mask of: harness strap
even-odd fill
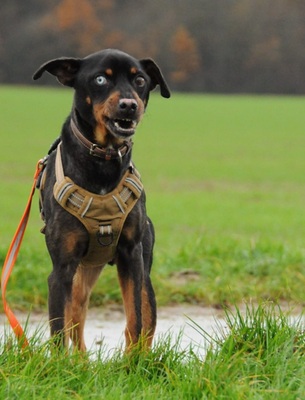
[[[55,167],[56,180],[59,184],[60,183],[64,180],[64,175],[62,162],[61,153],[61,141],[58,145],[57,149]]]
[[[133,208],[140,197],[143,189],[142,183],[136,170],[132,167],[127,170],[117,187],[111,192],[105,195],[100,195],[89,192],[75,184],[70,178],[64,175],[61,154],[61,145],[58,145],[55,165],[56,181],[53,191],[54,196],[57,202],[67,211],[76,217],[85,227],[89,234],[89,247],[87,253],[80,263],[84,266],[89,267],[103,266],[114,259],[117,245],[124,223],[128,215]]]

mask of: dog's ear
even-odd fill
[[[63,57],[57,59],[51,60],[41,65],[39,69],[34,73],[33,78],[35,80],[39,79],[45,71],[46,71],[55,76],[56,76],[58,81],[63,85],[73,87],[77,73],[78,73],[81,63],[82,59],[72,58],[67,58]]]
[[[159,68],[155,62],[151,59],[141,59],[140,63],[145,71],[149,76],[151,79],[151,85],[150,90],[153,90],[159,83],[161,95],[166,98],[169,98],[171,94],[170,93],[169,89],[165,80]]]

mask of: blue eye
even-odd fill
[[[97,76],[95,79],[96,84],[100,85],[101,86],[107,83],[107,79],[103,76]]]

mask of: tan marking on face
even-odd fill
[[[93,113],[96,121],[96,125],[94,131],[95,140],[98,144],[102,146],[106,146],[110,144],[120,145],[125,139],[116,138],[108,132],[104,122],[106,118],[112,119],[116,118],[118,104],[121,97],[120,91],[116,91],[109,96],[106,101],[101,103],[97,103],[93,105]],[[136,92],[132,92],[132,96],[137,101],[138,107],[135,118],[139,123],[144,114],[145,108],[144,102],[140,98]]]
[[[86,98],[86,103],[89,105],[91,105],[92,102],[90,97],[88,95]]]
[[[132,75],[133,74],[135,74],[139,71],[138,70],[136,67],[132,67],[130,71]]]
[[[109,140],[108,133],[105,124],[105,117],[111,119],[115,113],[117,105],[119,101],[119,96],[120,96],[119,92],[114,92],[106,101],[102,103],[98,103],[94,104],[93,109],[94,116],[96,121],[96,126],[94,130],[94,134],[96,142],[102,146],[106,146]]]
[[[104,117],[107,116],[106,112],[107,108],[105,103],[98,103],[93,106],[93,111],[96,122],[96,125],[94,131],[94,135],[97,143],[103,146],[106,144],[107,140],[107,131],[104,120]]]
[[[113,74],[113,72],[111,68],[109,68],[105,70],[105,74],[108,76],[112,76]]]

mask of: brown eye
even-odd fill
[[[145,79],[141,76],[139,76],[135,78],[135,84],[139,87],[144,87],[146,83]]]

